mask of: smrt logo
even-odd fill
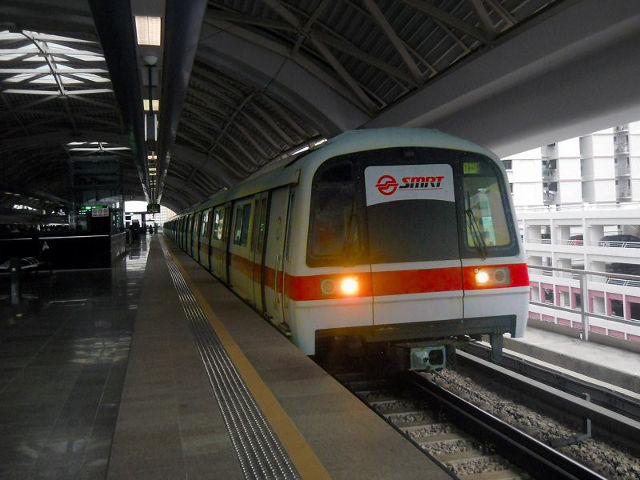
[[[390,175],[382,175],[378,180],[376,187],[382,195],[392,195],[398,188],[398,183],[394,177]]]
[[[382,175],[378,180],[376,187],[382,195],[393,195],[398,189],[421,190],[425,190],[440,189],[445,177],[443,176],[411,177],[403,177],[402,180],[403,184],[399,185],[396,179],[392,176],[387,174],[388,175]]]
[[[401,180],[405,183],[398,188],[402,189],[412,189],[421,190],[440,189],[445,176],[429,176],[427,177],[405,177]]]

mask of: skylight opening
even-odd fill
[[[94,42],[55,35],[43,34],[29,31],[17,32],[0,31],[0,41],[4,40],[8,42],[7,48],[3,48],[0,61],[14,62],[5,68],[4,74],[11,74],[3,80],[14,88],[4,89],[4,93],[31,95],[58,95],[63,96],[69,93],[77,95],[90,95],[112,92],[110,88],[95,88],[97,84],[109,84],[108,71],[104,65],[94,65],[98,62],[106,63],[104,57],[98,53],[86,49],[91,45],[98,45]],[[76,49],[75,45],[84,46],[85,49]],[[50,89],[37,89],[45,85]],[[50,86],[55,86],[55,91],[51,91]],[[71,86],[73,90],[66,89]]]

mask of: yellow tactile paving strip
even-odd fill
[[[329,474],[294,423],[284,410],[282,406],[222,323],[217,317],[206,299],[199,290],[175,255],[168,249],[170,255],[180,271],[184,279],[206,315],[224,347],[264,415],[268,420],[297,470],[304,479],[327,479],[331,478]]]

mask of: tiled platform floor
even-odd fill
[[[127,363],[132,330],[141,290],[148,249],[147,239],[143,238],[111,269],[66,272],[54,271],[23,277],[20,303],[12,306],[9,277],[0,277],[0,479],[55,478],[101,479],[105,477]]]

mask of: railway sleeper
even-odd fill
[[[385,414],[385,419],[395,425],[402,428],[414,426],[418,426],[428,424],[434,422],[433,416],[425,410],[409,410],[409,411],[389,413],[391,414]]]

